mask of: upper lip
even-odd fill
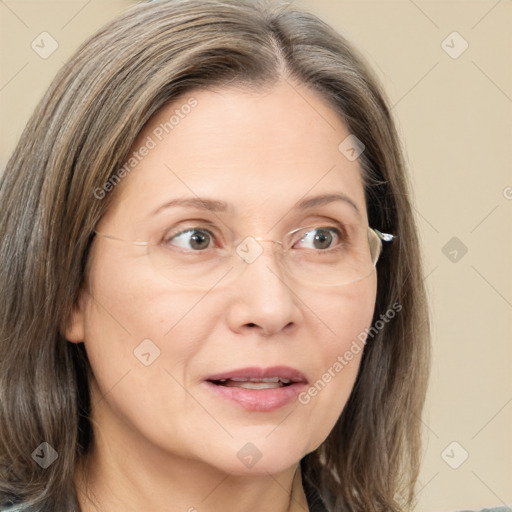
[[[274,366],[265,368],[257,367],[248,367],[239,369],[229,370],[211,375],[205,378],[206,381],[217,381],[237,378],[252,379],[275,378],[286,379],[294,383],[307,383],[307,380],[301,372],[293,368],[285,366]]]

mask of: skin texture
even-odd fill
[[[91,251],[86,285],[65,335],[70,342],[84,342],[94,375],[91,385],[95,447],[86,464],[76,472],[82,510],[172,510],[217,512],[226,510],[283,512],[307,509],[298,471],[300,459],[323,443],[346,404],[357,375],[362,350],[306,406],[295,401],[271,412],[248,411],[215,395],[203,383],[206,375],[250,366],[289,366],[301,371],[312,385],[348,349],[359,333],[371,324],[376,294],[376,272],[358,282],[339,288],[311,287],[278,279],[280,269],[269,247],[232,282],[204,291],[182,289],[161,277],[146,254],[147,248],[96,237]],[[213,222],[220,230],[233,229],[240,239],[249,235],[280,240],[284,234],[308,221],[330,219],[337,207],[327,204],[302,213],[293,207],[301,199],[335,191],[348,195],[357,205],[367,225],[366,208],[358,161],[349,161],[337,148],[350,132],[320,95],[302,86],[282,81],[260,93],[239,88],[194,91],[158,112],[132,146],[138,150],[157,127],[192,96],[198,103],[117,186],[115,200],[99,224],[97,230],[126,240],[155,241],[163,229],[188,220]],[[220,214],[180,206],[147,219],[149,214],[172,198],[197,196],[228,201],[231,211]],[[146,367],[133,354],[143,339],[150,339],[160,350],[159,357]],[[253,467],[244,466],[236,454],[249,441],[263,454]],[[89,498],[97,500],[98,508],[84,495],[83,478],[89,479]]]

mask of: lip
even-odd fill
[[[276,410],[294,401],[300,393],[307,387],[308,381],[300,371],[286,366],[276,366],[267,368],[251,367],[227,371],[211,375],[204,379],[205,386],[217,397],[233,402],[245,410],[250,411],[268,412]],[[292,380],[290,384],[279,388],[269,389],[250,389],[218,385],[213,382],[223,379],[245,378],[261,379],[276,377]]]
[[[307,384],[307,380],[303,374],[299,371],[290,367],[284,366],[275,366],[266,368],[256,367],[250,367],[232,370],[227,371],[208,376],[203,380],[211,381],[224,379],[243,378],[255,378],[260,379],[264,378],[279,377],[291,380],[294,383],[298,383],[302,382]]]

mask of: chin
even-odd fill
[[[231,439],[223,445],[218,444],[210,450],[206,448],[215,458],[208,462],[224,472],[239,476],[277,474],[296,466],[302,458],[315,448],[307,449],[303,444],[304,440],[298,440],[291,437],[284,439],[282,435],[268,434],[272,430],[267,427],[265,435]]]

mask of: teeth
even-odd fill
[[[229,387],[238,387],[248,389],[273,389],[282,387],[291,383],[291,379],[277,377],[257,378],[242,378],[218,379],[216,382],[221,385]]]
[[[228,379],[234,382],[271,382],[276,383],[280,381],[279,377],[274,377],[270,378],[234,378]]]
[[[254,381],[237,382],[233,380],[232,382],[227,382],[226,385],[228,387],[238,387],[248,389],[254,389],[258,390],[265,389],[273,389],[283,387],[283,384],[276,382],[252,382]]]
[[[259,383],[278,383],[287,384],[291,383],[291,379],[276,377],[271,377],[269,378],[240,378],[220,379],[216,382],[220,382],[224,383],[228,381],[228,380],[233,382],[242,383],[246,382]]]

